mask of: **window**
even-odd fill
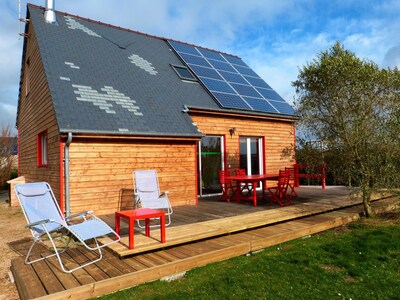
[[[256,174],[263,174],[263,150],[262,148],[263,138],[253,137],[240,137],[240,168],[246,170],[247,174],[251,175]]]
[[[195,77],[192,73],[187,67],[183,66],[181,66],[171,65],[180,78],[184,80],[195,81],[197,81]]]
[[[255,137],[240,137],[240,168],[246,170],[247,175],[263,174],[263,148],[262,146],[263,142],[263,138]],[[257,186],[260,187],[260,184]]]
[[[38,134],[37,143],[37,165],[40,167],[49,165],[48,164],[48,137],[47,130]]]

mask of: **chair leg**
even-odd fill
[[[63,265],[60,257],[59,261],[61,266],[61,267],[65,273],[71,273],[77,270],[85,267],[92,264],[97,262],[101,260],[103,256],[101,249],[96,238],[93,238],[96,244],[96,246],[95,248],[98,253],[98,258],[97,258],[86,263],[87,264],[80,265],[77,267],[70,270],[66,270]],[[92,248],[87,246],[85,243],[84,246],[88,249],[92,249]]]
[[[165,227],[171,224],[171,213],[165,213],[166,221]],[[143,221],[145,220],[136,220],[136,222],[139,228],[141,229],[145,229],[146,227],[147,226],[140,224],[145,222]],[[150,225],[150,228],[154,228],[159,227],[161,226],[158,224],[154,225]],[[150,218],[150,220],[156,219],[154,220],[159,220],[159,218]]]
[[[290,197],[294,197],[292,196],[298,197],[298,195],[295,190],[294,185],[293,187],[290,183],[289,186],[291,190]]]
[[[100,248],[97,239],[93,238],[96,244],[96,248],[94,248],[98,253],[96,259],[92,260],[85,264],[79,266],[75,268],[68,270],[65,267],[60,254],[64,253],[67,249],[72,239],[73,238],[70,238],[67,244],[64,248],[63,250],[59,251],[55,244],[53,237],[52,238],[50,234],[48,234],[49,240],[52,245],[53,248],[55,253],[45,256],[35,260],[29,260],[29,258],[33,249],[36,244],[41,242],[43,241],[38,240],[34,240],[28,251],[25,261],[26,264],[31,264],[51,257],[56,256],[61,268],[63,272],[67,273],[71,273],[81,268],[85,267],[89,265],[97,262],[102,259],[103,256]],[[83,244],[86,248],[91,250],[92,248],[89,247],[85,244]]]
[[[279,199],[280,197],[280,202],[282,205],[283,206],[289,205],[293,203],[291,194],[288,194],[288,193],[287,189],[283,189],[285,190],[280,190]]]
[[[71,241],[71,240],[70,236],[68,242],[62,251],[57,250],[57,249],[54,242],[52,241],[55,240],[51,237],[50,233],[47,233],[48,238],[49,236],[49,241],[50,241],[54,249],[55,253],[32,261],[30,260],[29,259],[29,258],[34,247],[37,243],[42,243],[44,242],[38,239],[34,240],[28,251],[27,255],[25,259],[25,263],[27,264],[31,264],[35,262],[40,261],[44,259],[52,257],[57,255],[57,253],[64,253],[67,249]],[[62,235],[58,237],[57,238],[65,237],[64,236],[66,235]]]
[[[280,199],[279,195],[276,195],[276,193],[272,193],[271,195],[272,197],[270,201],[270,204],[276,203],[281,206],[285,206],[284,205],[280,200]]]
[[[266,189],[270,192],[271,198],[271,199],[269,203],[270,204],[276,203],[282,207],[287,205],[292,204],[291,196],[287,194],[287,190],[283,190],[276,188],[275,192],[270,189]]]
[[[231,190],[232,192],[232,196],[233,194],[233,190],[232,187],[223,186],[222,189],[222,193],[221,200],[224,201],[228,201],[226,202],[230,203],[229,190]]]

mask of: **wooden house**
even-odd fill
[[[19,143],[19,173],[27,182],[46,181],[50,183],[62,208],[70,213],[90,209],[99,214],[113,212],[124,206],[124,191],[132,189],[132,171],[140,169],[157,169],[161,189],[170,191],[170,199],[173,206],[195,204],[205,196],[222,192],[218,180],[218,169],[245,168],[249,174],[272,173],[291,164],[290,159],[282,156],[282,151],[295,143],[295,111],[272,88],[238,57],[205,48],[146,34],[51,10],[28,4],[21,71],[17,123]],[[46,18],[50,13],[55,19]]]

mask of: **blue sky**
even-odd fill
[[[103,22],[155,35],[176,39],[240,56],[249,65],[288,102],[292,103],[295,92],[291,84],[297,77],[299,68],[312,61],[320,51],[326,50],[338,40],[344,44],[345,48],[355,52],[358,57],[372,60],[382,67],[400,67],[400,1],[396,0],[296,0],[155,0],[151,1],[147,0],[56,0],[55,6],[57,10]],[[22,39],[18,39],[18,0],[0,0],[0,126],[5,125],[15,126],[22,47]],[[22,17],[25,17],[26,1],[21,0]],[[46,0],[37,0],[30,2],[44,7]]]

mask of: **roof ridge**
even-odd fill
[[[65,12],[54,10],[57,13],[62,15],[67,16],[73,17],[78,19],[93,23],[110,27],[115,29],[122,30],[141,35],[148,37],[154,38],[165,41],[169,41],[176,42],[198,48],[211,51],[222,54],[227,55],[238,58],[240,58],[241,57],[235,55],[224,52],[209,48],[181,41],[170,38],[163,37],[145,33],[139,31],[110,24],[88,18],[83,17]],[[27,6],[31,6],[36,8],[45,10],[46,9],[42,6],[30,3],[28,3]]]

